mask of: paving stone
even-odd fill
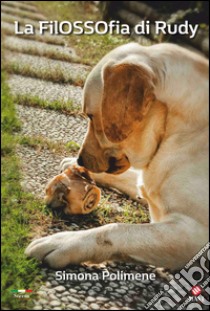
[[[84,138],[87,128],[87,120],[80,117],[75,116],[71,116],[65,115],[55,111],[30,107],[24,107],[19,104],[16,108],[19,117],[22,122],[22,134],[30,136],[41,136],[46,138],[55,142],[61,142],[65,144],[71,141],[81,144]],[[46,164],[44,161],[43,166]]]
[[[17,16],[30,18],[30,19],[38,21],[45,20],[45,19],[44,15],[39,13],[26,11],[21,8],[8,6],[8,5],[3,3],[1,6],[1,12],[7,13],[8,14],[12,14]]]
[[[1,12],[1,19],[2,21],[11,23],[15,21],[18,21],[20,25],[24,25],[29,24],[33,25],[36,29],[37,27],[38,29],[39,25],[38,21],[34,21],[33,19],[28,18],[24,18],[14,14],[12,14]],[[14,28],[14,25],[13,26]]]
[[[1,1],[1,3],[10,7],[19,8],[19,9],[31,12],[38,12],[38,9],[33,5],[27,3],[30,1],[26,1],[28,2],[26,3],[19,1]]]
[[[81,108],[82,96],[82,88],[78,86],[66,85],[55,83],[48,81],[44,81],[40,79],[32,78],[19,75],[10,75],[8,80],[8,84],[11,90],[11,93],[16,96],[20,95],[39,98],[40,99],[49,102],[60,101],[61,103],[65,103],[72,102],[73,106]]]
[[[51,44],[64,46],[66,43],[66,39],[65,37],[60,35],[58,36],[53,36],[48,34],[42,35],[38,34],[28,35],[30,34],[25,35],[20,33],[19,38],[24,38],[28,40],[30,40],[29,39],[34,41],[35,40],[39,42],[51,43],[49,44]],[[5,33],[9,35],[15,35],[14,24],[14,22],[13,21],[7,22],[2,20],[1,23],[1,28],[4,32]],[[22,33],[24,29],[24,27],[20,25],[19,28],[19,29]]]
[[[61,305],[61,302],[58,300],[54,300],[52,301],[48,304],[52,307],[57,307]]]
[[[57,293],[61,293],[65,292],[66,288],[63,286],[58,286],[54,288]]]
[[[18,73],[25,73],[25,75],[43,79],[46,80],[51,80],[57,82],[68,83],[72,83],[75,81],[76,84],[81,83],[85,80],[90,70],[89,66],[57,60],[52,59],[40,56],[31,55],[7,51],[5,54],[5,59],[8,64],[13,68],[18,68]]]
[[[74,49],[66,46],[60,46],[43,42],[39,42],[25,39],[14,36],[9,36],[5,38],[4,45],[7,49],[21,53],[27,53],[30,55],[40,55],[48,57],[47,55],[48,55],[55,59],[69,61],[78,61],[78,58],[76,54]]]

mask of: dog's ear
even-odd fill
[[[60,177],[62,176],[57,176],[57,179],[55,184],[54,185],[54,190],[58,192],[60,192],[66,194],[70,192],[71,190],[70,184],[68,179],[66,178]]]
[[[78,167],[80,168],[77,168],[79,175],[80,176],[85,179],[89,181],[91,184],[93,181],[93,180],[90,175],[90,174],[87,169],[83,167]]]
[[[82,167],[78,167],[77,165],[73,165],[72,167],[65,170],[65,174],[71,179],[71,178],[75,178],[77,176],[79,179],[82,178],[90,182],[91,183],[95,184],[95,183],[91,177],[89,172],[86,168]]]
[[[105,134],[111,142],[118,143],[126,139],[133,130],[137,122],[141,121],[148,110],[154,98],[153,92],[153,80],[152,71],[144,65],[126,64],[118,64],[120,65],[109,66],[105,66],[103,73],[104,85],[102,103],[102,120]]]

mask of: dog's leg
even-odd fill
[[[75,157],[67,157],[63,159],[60,164],[60,173],[61,173],[66,169],[69,167],[71,167],[77,164],[77,158]]]
[[[90,175],[93,180],[98,184],[109,188],[115,188],[126,194],[131,198],[134,200],[139,200],[140,197],[142,199],[139,201],[145,204],[145,201],[143,201],[142,196],[140,192],[140,185],[143,184],[142,177],[142,172],[136,170],[132,168],[130,168],[125,172],[121,174],[117,175],[113,175],[105,173],[102,173],[98,174],[90,172]],[[66,158],[62,160],[60,167],[60,171],[62,171],[69,167],[74,166],[77,162],[77,158]]]
[[[141,175],[140,171],[136,171],[132,167],[125,172],[121,174],[117,175],[113,175],[105,173],[96,174],[94,173],[90,173],[91,177],[95,180],[97,184],[110,188],[114,188],[119,190],[123,193],[128,195],[131,199],[136,200],[138,200],[143,197],[141,196],[140,189],[137,185],[139,185],[139,181],[141,177]]]
[[[206,233],[204,227],[192,219],[188,217],[177,214],[160,223],[139,225],[121,224],[111,224],[96,228],[83,231],[73,232],[65,232],[56,234],[33,241],[26,250],[26,255],[45,262],[54,268],[62,268],[70,264],[77,264],[90,261],[97,263],[107,260],[117,260],[124,261],[135,260],[157,266],[166,267],[174,269],[180,267],[193,257],[198,250],[205,244]]]

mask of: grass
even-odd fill
[[[94,212],[93,213],[93,217],[98,217],[99,219],[100,225],[102,225],[115,222],[122,223],[138,224],[139,223],[148,223],[149,221],[149,215],[145,208],[144,209],[140,203],[138,203],[134,208],[134,206],[133,202],[129,203],[125,201],[122,200],[122,202],[120,210],[115,209],[117,208],[112,208],[112,200],[110,196],[105,194],[101,200],[99,204],[99,208]]]
[[[113,201],[112,197],[105,192],[104,192],[102,188],[102,196],[99,204],[96,210],[91,213],[87,215],[72,215],[70,220],[68,216],[64,216],[63,221],[64,219],[63,228],[67,229],[70,224],[75,223],[78,225],[78,229],[84,226],[89,228],[93,228],[104,225],[114,223],[128,223],[132,224],[147,223],[149,222],[149,214],[147,209],[143,207],[138,202],[134,207],[134,202],[125,200],[125,196],[119,197],[122,203],[120,205],[120,210],[113,206]]]
[[[21,145],[24,146],[28,147],[33,148],[40,151],[46,149],[47,149],[56,154],[63,155],[65,155],[71,153],[71,155],[76,154],[80,148],[80,145],[73,141],[70,141],[64,145],[63,142],[54,142],[41,136],[26,136],[18,135],[20,136],[16,136],[16,142]]]
[[[10,46],[10,45],[5,44],[5,47],[9,50],[25,54],[36,55],[41,56],[52,59],[70,62],[76,63],[80,63],[80,59],[77,57],[70,55],[70,53],[68,52],[62,51],[55,48],[56,49],[45,49],[45,47],[34,46],[26,45],[24,47],[19,45]]]
[[[2,89],[1,100],[2,104],[1,119],[1,128],[2,132],[8,135],[14,132],[14,131],[18,131],[21,129],[21,125],[19,121],[16,116],[16,113],[13,101],[12,102],[12,98],[9,94],[8,96],[9,91],[6,85],[4,84],[3,83]],[[4,79],[4,77],[1,78]]]
[[[39,270],[35,261],[26,259],[24,254],[24,250],[29,241],[28,239],[31,234],[32,223],[36,222],[39,223],[42,217],[44,205],[41,201],[37,201],[30,195],[22,191],[20,184],[21,179],[20,168],[20,164],[15,154],[16,143],[15,133],[20,130],[20,123],[15,114],[14,104],[8,90],[3,77],[2,81],[2,93],[1,97],[2,103],[2,117],[1,121],[2,137],[1,153],[2,155],[2,193],[1,202],[2,232],[2,261],[1,265],[2,271],[2,307],[6,309],[15,310],[21,309],[25,310],[26,306],[30,306],[30,302],[25,299],[16,299],[11,292],[12,289],[26,289],[30,287],[40,280]],[[33,286],[31,289],[34,290]]]
[[[80,105],[74,105],[72,100],[71,102],[70,100],[65,102],[60,100],[52,101],[47,101],[42,99],[37,96],[23,95],[18,95],[14,97],[14,102],[17,104],[25,106],[38,107],[51,110],[59,111],[69,115],[78,115],[81,109],[79,106]]]
[[[14,61],[9,62],[5,61],[3,66],[5,70],[9,73],[13,73],[45,80],[57,83],[69,83],[73,85],[83,87],[85,81],[85,77],[76,76],[76,77],[71,76],[69,72],[67,76],[64,72],[63,72],[60,66],[58,65],[54,67],[44,69],[38,68],[34,66],[34,67],[28,64],[21,64]]]
[[[114,48],[118,46],[132,41],[129,37],[120,35],[108,35],[110,34],[102,35],[95,34],[89,35],[74,35],[70,34],[70,35],[65,36],[66,42],[71,46],[75,48],[77,53],[80,58],[82,63],[91,65],[95,65],[104,55]],[[77,20],[82,21],[88,20],[93,21],[102,20],[101,12],[92,12],[91,4],[79,1],[37,1],[36,5],[43,14],[51,20],[56,20],[60,21],[67,20],[72,22]]]
[[[67,150],[67,151],[74,152],[78,152],[80,148],[80,145],[77,143],[73,141],[69,141],[65,146]]]

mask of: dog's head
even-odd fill
[[[143,147],[135,152],[135,148],[140,146],[141,132],[144,131],[145,121],[151,106],[155,99],[153,92],[154,82],[154,74],[148,65],[143,64],[139,65],[124,63],[117,64],[109,63],[99,69],[95,68],[88,78],[85,86],[83,100],[83,111],[89,118],[89,128],[84,142],[79,154],[78,164],[96,173],[105,172],[115,174],[119,174],[125,171],[131,166],[136,152],[138,157],[142,154],[142,158],[145,157],[145,150],[143,153]]]
[[[88,172],[85,168],[74,167],[67,169],[62,173],[54,177],[48,184],[45,190],[46,194],[45,199],[47,206],[53,209],[62,209],[65,214],[87,214],[93,211],[96,207],[99,202],[100,198],[100,189],[95,185]]]

